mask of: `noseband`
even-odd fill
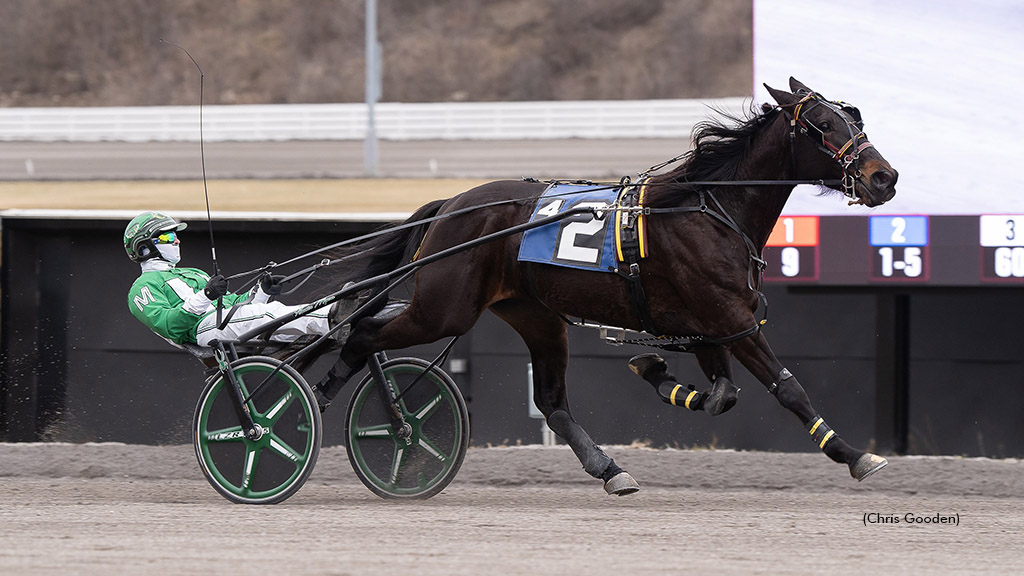
[[[791,160],[795,174],[796,157],[795,152],[795,139],[798,126],[801,134],[807,135],[817,144],[818,148],[827,154],[840,165],[843,174],[841,185],[843,194],[854,201],[862,201],[856,194],[856,181],[863,176],[859,168],[859,157],[861,152],[873,146],[868,140],[863,130],[863,124],[859,110],[855,107],[846,103],[829,101],[816,92],[809,92],[796,104],[791,115],[790,127]],[[842,147],[836,147],[827,140],[824,132],[813,123],[804,120],[803,115],[818,106],[823,106],[833,111],[845,121],[850,138]],[[847,114],[853,121],[845,118]]]

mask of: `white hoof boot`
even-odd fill
[[[640,490],[639,484],[626,472],[624,471],[614,476],[605,483],[604,487],[607,493],[611,495],[623,496],[634,493]]]

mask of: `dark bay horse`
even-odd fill
[[[356,323],[336,365],[317,387],[329,398],[374,352],[432,342],[468,332],[484,310],[491,310],[520,333],[532,356],[536,402],[551,429],[570,445],[588,474],[603,480],[608,493],[625,494],[638,490],[638,484],[609,458],[571,416],[565,378],[569,356],[565,316],[669,336],[699,338],[703,344],[692,350],[712,386],[706,392],[680,387],[657,354],[640,355],[629,366],[657,389],[662,400],[718,415],[737,401],[730,360],[735,357],[797,418],[828,457],[847,466],[859,481],[885,466],[884,458],[853,448],[835,434],[814,409],[799,381],[777,360],[755,319],[764,245],[794,186],[800,181],[818,181],[858,204],[875,207],[893,198],[898,174],[867,139],[857,108],[827,99],[791,78],[791,92],[768,88],[777,105],[766,105],[746,119],[727,118],[703,123],[694,132],[694,146],[674,169],[644,181],[648,253],[638,264],[638,284],[645,296],[642,308],[634,304],[629,280],[620,275],[521,262],[518,258],[523,235],[517,234],[456,253],[416,271],[411,303],[402,313],[365,318]],[[547,184],[531,181],[497,181],[422,207],[406,222],[432,220],[360,246],[370,257],[355,274],[363,279],[437,252],[529,221]],[[441,219],[433,218],[483,204],[487,206]]]

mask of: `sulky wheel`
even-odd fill
[[[258,438],[247,438],[237,414],[230,383],[222,374],[215,375],[205,388],[197,405],[193,428],[195,450],[202,470],[208,481],[221,495],[236,503],[259,504],[274,504],[287,499],[301,487],[311,473],[319,453],[322,432],[320,412],[314,396],[307,383],[294,369],[273,358],[254,356],[234,361],[231,368],[245,396],[253,395],[247,404],[258,429]]]
[[[381,364],[388,383],[399,397],[399,407],[407,425],[403,433],[394,428],[379,384],[369,374],[359,383],[348,406],[345,429],[349,459],[358,477],[371,491],[384,498],[428,498],[440,492],[452,481],[462,464],[469,442],[469,415],[463,396],[449,376],[437,367],[424,374],[430,363],[416,358],[397,358]]]

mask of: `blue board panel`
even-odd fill
[[[928,216],[871,216],[870,221],[870,246],[927,246],[929,239]]]

